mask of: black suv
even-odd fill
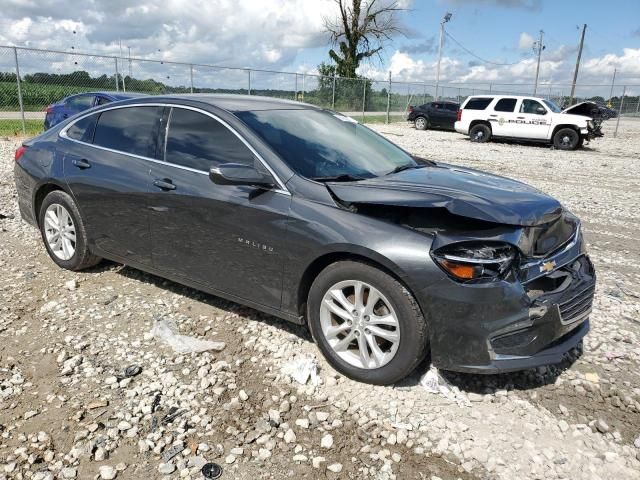
[[[408,106],[407,121],[414,123],[416,129],[423,130],[434,127],[450,130],[454,130],[454,124],[457,118],[457,112],[461,106],[458,103],[446,101],[429,102],[419,106]]]
[[[417,158],[349,117],[305,104],[261,97],[230,95],[178,95],[137,98],[93,108],[61,123],[21,146],[16,152],[14,173],[22,217],[39,229],[50,257],[59,267],[76,270],[92,267],[104,257],[307,326],[329,363],[348,377],[376,384],[394,383],[407,375],[430,353],[432,363],[440,368],[485,373],[531,367],[556,362],[588,332],[595,277],[576,218],[556,200],[525,184],[487,173]]]

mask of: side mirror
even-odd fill
[[[214,183],[220,185],[243,185],[269,188],[274,186],[274,181],[271,176],[258,171],[255,167],[249,165],[228,163],[210,169],[209,176]]]
[[[537,107],[536,112],[536,113],[540,115],[544,115],[548,112],[542,107]]]

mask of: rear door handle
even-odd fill
[[[73,161],[72,159],[72,164],[78,168],[83,169],[87,169],[91,167],[91,164],[85,159],[74,159]]]
[[[153,185],[163,190],[175,190],[176,186],[168,179],[155,179],[153,183]]]
[[[515,118],[519,119],[525,119],[525,117],[521,116]]]

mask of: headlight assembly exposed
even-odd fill
[[[489,281],[504,278],[516,256],[516,249],[509,244],[494,242],[463,242],[442,247],[431,253],[436,262],[445,272],[458,281]]]

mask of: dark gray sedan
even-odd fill
[[[389,384],[404,378],[430,353],[432,364],[444,369],[488,373],[526,368],[557,362],[587,334],[596,275],[586,252],[579,221],[556,200],[525,184],[474,170],[436,163],[415,157],[350,118],[306,104],[258,97],[225,95],[187,95],[138,98],[99,107],[80,114],[27,141],[16,152],[15,175],[22,218],[40,229],[45,247],[55,264],[73,270],[89,268],[105,257],[309,327],[322,353],[339,372],[366,383]]]

